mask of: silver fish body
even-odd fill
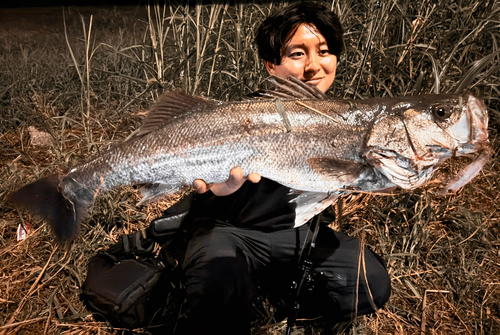
[[[58,178],[57,187],[70,215],[75,219],[69,224],[76,228],[98,194],[120,185],[145,184],[143,202],[154,200],[162,195],[174,192],[200,178],[208,183],[225,182],[232,167],[241,166],[245,175],[254,172],[296,190],[331,195],[343,191],[377,191],[397,186],[407,189],[415,188],[425,183],[444,160],[454,155],[481,152],[488,149],[487,112],[483,102],[468,94],[458,95],[438,95],[360,100],[330,100],[295,80],[287,81],[276,78],[277,90],[265,94],[264,99],[235,102],[219,102],[173,92],[165,93],[153,107],[137,135],[90,161],[73,169],[66,175]],[[64,230],[59,221],[51,224],[60,239],[73,239],[77,229]],[[22,190],[10,197],[13,202],[28,208],[25,201],[18,200],[26,194]],[[480,170],[488,158],[483,158],[473,169]],[[472,178],[470,171],[466,180],[457,181],[461,186]],[[328,200],[316,208],[316,212],[329,204]],[[282,93],[283,86],[289,91]]]

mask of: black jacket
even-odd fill
[[[266,178],[262,178],[260,182],[254,183],[247,181],[235,193],[225,196],[216,196],[210,191],[200,195],[193,195],[193,202],[184,221],[193,222],[205,222],[210,223],[229,224],[238,227],[256,229],[265,231],[272,230],[292,228],[294,224],[295,216],[295,204],[289,201],[295,196],[289,194],[290,189]]]

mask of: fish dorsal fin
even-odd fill
[[[214,100],[209,100],[202,97],[189,95],[182,92],[173,91],[162,94],[151,108],[145,118],[142,125],[133,133],[127,139],[141,137],[157,130],[178,116],[183,115],[191,111],[199,109],[201,110],[207,107],[215,106],[218,102]]]
[[[289,77],[286,79],[275,76],[269,76],[268,81],[273,85],[274,89],[268,90],[260,90],[252,94],[250,98],[259,99],[276,99],[278,98],[283,100],[292,99],[311,99],[326,100],[330,98],[326,95],[315,86],[309,85],[294,77]]]

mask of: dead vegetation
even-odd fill
[[[175,89],[220,99],[235,99],[258,88],[266,75],[253,44],[256,27],[280,3],[187,5],[171,3],[164,6],[116,8],[64,8],[64,15],[60,8],[41,9],[33,15],[44,15],[51,11],[49,28],[14,27],[0,23],[0,278],[0,334],[96,334],[122,333],[92,319],[79,300],[80,286],[85,277],[86,262],[96,251],[113,243],[119,235],[140,229],[160,214],[169,202],[137,208],[138,195],[132,187],[108,193],[99,199],[78,238],[68,250],[57,246],[43,222],[11,207],[3,200],[8,192],[48,174],[63,171],[126,137],[139,125],[148,105],[163,91]],[[490,113],[490,134],[495,155],[477,178],[456,195],[437,196],[434,183],[423,189],[391,195],[354,194],[344,197],[338,205],[335,228],[361,238],[386,259],[393,286],[392,296],[386,307],[373,315],[361,317],[350,323],[339,324],[334,330],[337,334],[492,334],[500,332],[500,214],[498,208],[500,98],[499,1],[470,0],[451,3],[441,0],[417,2],[385,1],[333,1],[328,4],[339,13],[345,29],[346,52],[341,59],[336,81],[330,93],[334,96],[360,98],[471,90],[485,99]],[[256,321],[255,334],[284,334],[284,323],[274,323],[271,309],[264,300]],[[320,334],[314,322],[301,322],[296,333]],[[25,240],[17,243],[16,232],[20,223],[31,225],[31,231]],[[443,167],[441,177],[449,176],[467,162],[459,161]],[[8,16],[23,15],[13,10],[4,10]]]

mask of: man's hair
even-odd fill
[[[281,65],[282,56],[286,46],[301,24],[308,24],[316,27],[319,32],[323,35],[327,43],[330,53],[338,57],[341,53],[343,48],[343,31],[338,16],[334,13],[330,11],[322,4],[315,2],[300,2],[281,9],[270,15],[260,26],[257,33],[256,40],[260,57],[264,60],[277,65]]]

